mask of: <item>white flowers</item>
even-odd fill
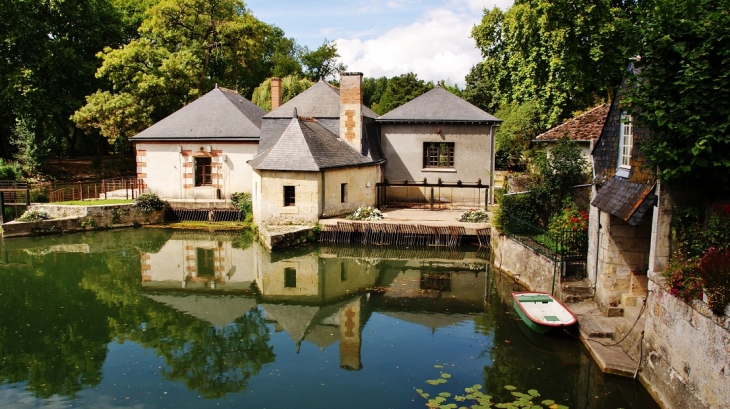
[[[360,206],[355,212],[345,218],[351,220],[374,221],[380,220],[386,218],[386,215],[381,212],[376,208],[369,206]]]

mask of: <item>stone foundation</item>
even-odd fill
[[[532,290],[553,293],[553,278],[555,281],[554,286],[555,296],[561,299],[560,270],[553,274],[555,266],[553,260],[539,254],[520,243],[509,238],[505,235],[493,235],[491,240],[494,256],[494,266],[511,276],[520,284]]]
[[[726,408],[730,399],[730,317],[713,315],[705,303],[698,300],[688,304],[676,297],[672,296],[664,286],[663,279],[655,274],[650,275],[643,359],[641,367],[641,378],[646,387],[666,409],[694,408]]]

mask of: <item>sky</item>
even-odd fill
[[[277,26],[284,30],[286,36],[294,38],[299,44],[316,50],[325,40],[336,41],[342,61],[351,72],[362,72],[365,77],[391,77],[415,71],[419,78],[429,81],[446,80],[463,88],[464,78],[472,66],[481,60],[481,55],[470,35],[472,27],[480,21],[485,8],[490,9],[496,6],[505,11],[514,0],[363,0],[359,1],[283,0],[245,0],[248,7],[258,19]]]

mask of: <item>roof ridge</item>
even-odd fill
[[[241,95],[235,90],[234,90],[222,87],[216,87],[223,92],[239,95]]]

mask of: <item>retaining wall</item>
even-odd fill
[[[553,260],[540,254],[505,235],[494,234],[491,241],[494,255],[494,266],[511,276],[520,284],[533,291],[553,293],[553,279],[555,279],[554,288],[555,297],[562,298],[560,282],[560,271],[554,271],[555,265]]]
[[[56,234],[105,228],[117,228],[158,223],[164,222],[165,209],[144,214],[133,204],[126,204],[87,206],[52,205],[46,204],[32,204],[28,210],[43,211],[49,214],[53,219],[34,222],[11,221],[2,225],[2,234],[4,238],[50,234]]]
[[[647,304],[644,345],[644,361],[641,367],[641,378],[646,387],[666,409],[701,408],[726,409],[730,400],[730,317],[714,315],[703,301],[695,300],[688,304],[676,297],[672,296],[664,286],[663,278],[650,273],[649,292]]]

